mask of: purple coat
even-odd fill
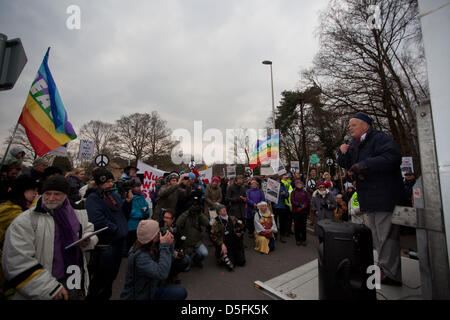
[[[247,201],[247,219],[249,219],[253,218],[253,212],[254,204],[257,204],[262,201],[265,201],[265,197],[263,193],[260,189],[254,188],[252,187],[246,191]]]
[[[309,193],[303,189],[299,189],[295,188],[291,193],[291,197],[292,211],[293,213],[297,213],[297,208],[306,208],[310,206],[310,204],[311,198]],[[301,211],[306,212],[306,209]]]

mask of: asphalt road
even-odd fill
[[[216,265],[213,247],[205,232],[204,242],[208,247],[209,255],[204,262],[203,268],[192,267],[189,272],[179,274],[182,280],[180,285],[186,287],[188,294],[187,300],[265,300],[272,299],[260,289],[256,289],[253,284],[256,280],[266,281],[307,263],[317,258],[318,238],[312,234],[312,230],[309,226],[307,246],[297,246],[293,234],[287,240],[287,244],[276,240],[275,250],[268,255],[257,252],[253,249],[254,241],[245,235],[245,242],[246,266],[236,268],[230,273],[225,267]],[[404,227],[400,238],[402,253],[405,257],[404,251],[410,248],[417,249],[415,233]],[[112,300],[118,300],[123,287],[127,263],[127,259],[123,259],[118,276],[113,286]]]
[[[287,239],[287,243],[282,243],[277,240],[275,246],[275,250],[268,255],[257,252],[253,249],[254,244],[254,240],[245,235],[244,243],[248,247],[245,249],[246,259],[246,265],[243,267],[236,267],[234,271],[230,272],[223,266],[218,266],[215,261],[214,250],[208,237],[205,234],[204,243],[208,246],[209,254],[203,264],[203,268],[193,267],[189,272],[180,274],[181,282],[180,286],[184,286],[187,290],[188,294],[187,300],[266,300],[271,298],[260,290],[255,288],[253,284],[256,280],[266,281],[300,266],[317,258],[318,238],[308,233],[308,242],[307,246],[297,246],[293,234]],[[112,300],[116,300],[120,298],[120,293],[123,288],[127,262],[126,258],[122,262],[118,277],[114,283],[113,288]]]

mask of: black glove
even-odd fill
[[[367,171],[367,167],[364,164],[360,163],[355,163],[349,170],[356,174],[363,174]]]

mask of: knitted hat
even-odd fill
[[[98,167],[93,173],[93,177],[96,184],[96,185],[100,185],[104,184],[107,180],[112,179],[114,180],[114,177],[112,173],[108,170],[102,167]]]
[[[220,183],[220,179],[217,177],[213,177],[212,180],[212,182],[216,182],[215,181],[219,183]]]
[[[303,185],[303,182],[300,180],[295,180],[294,186],[295,185],[299,184],[299,183]]]
[[[216,203],[215,207],[216,209],[216,211],[218,214],[221,209],[226,208],[226,206],[224,206],[224,205],[220,203]]]
[[[371,126],[372,126],[372,120],[367,114],[360,112],[356,113],[352,118],[356,118],[361,120],[367,123]]]
[[[32,178],[28,175],[23,174],[23,175],[18,176],[12,183],[11,189],[8,193],[8,197],[12,197],[13,198],[18,196],[23,195],[26,190],[34,189],[39,187],[39,185],[37,181]]]
[[[193,172],[189,172],[188,175],[190,179],[195,179],[196,177],[194,173]]]
[[[137,238],[141,244],[146,244],[152,241],[158,234],[160,230],[160,228],[158,222],[150,219],[151,220],[141,220],[138,225],[137,230]]]
[[[69,194],[70,190],[70,185],[64,176],[58,175],[57,176],[53,176],[44,182],[42,189],[42,193],[46,192],[47,191],[59,191],[65,193],[66,195]]]
[[[326,184],[322,181],[319,181],[317,184],[317,188],[319,188],[321,186],[325,186],[326,188]]]
[[[44,170],[43,174],[43,178],[46,179],[50,176],[55,175],[63,175],[63,172],[59,167],[55,166],[50,166],[45,169]]]
[[[165,180],[166,182],[170,182],[170,180],[175,179],[179,180],[177,179],[179,179],[179,175],[176,173],[173,172],[166,176]]]

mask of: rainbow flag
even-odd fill
[[[258,166],[262,163],[269,161],[271,159],[278,159],[279,151],[279,140],[280,136],[278,131],[267,139],[263,141],[258,140],[256,144],[255,148],[250,159],[250,170]]]
[[[67,118],[67,114],[56,86],[48,66],[48,59],[50,47],[48,49],[31,87],[29,93],[18,122],[24,127],[30,143],[38,156],[42,156],[76,138],[77,136],[71,124]]]

